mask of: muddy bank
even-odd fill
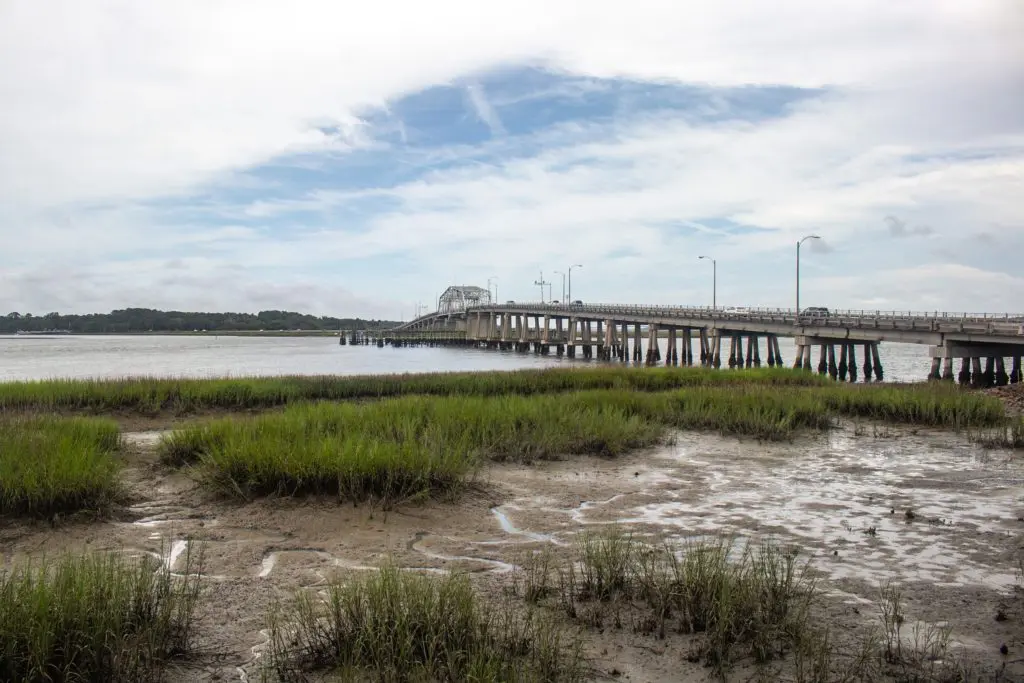
[[[258,680],[260,659],[266,639],[264,615],[273,600],[301,588],[318,589],[331,575],[376,567],[389,558],[401,566],[425,572],[467,571],[482,591],[498,596],[510,587],[526,554],[546,547],[558,558],[568,558],[580,531],[619,525],[648,540],[682,544],[691,539],[727,533],[742,543],[771,539],[800,548],[822,580],[818,617],[840,632],[865,628],[876,621],[879,583],[892,579],[905,586],[908,620],[949,623],[957,648],[990,672],[1006,664],[1010,677],[1024,678],[1024,612],[1016,574],[1024,536],[1024,466],[1012,453],[983,449],[951,434],[885,428],[875,437],[843,429],[784,445],[680,433],[672,445],[616,459],[580,458],[532,466],[494,465],[482,470],[477,487],[457,504],[410,506],[391,511],[318,499],[274,499],[242,504],[213,499],[185,474],[168,472],[155,463],[156,432],[130,434],[125,482],[133,501],[115,520],[53,527],[39,523],[7,522],[0,531],[4,564],[60,549],[105,549],[158,554],[175,571],[183,570],[188,537],[205,542],[205,591],[200,605],[199,653],[176,667],[172,680]],[[621,628],[587,629],[588,651],[601,674],[631,681],[711,681],[710,671],[685,659],[691,642],[674,636],[664,640],[634,633],[627,623]],[[736,681],[751,673],[738,670]]]
[[[1018,384],[996,387],[985,390],[985,392],[1002,400],[1008,411],[1013,414],[1020,415],[1024,415],[1024,383],[1018,383]]]

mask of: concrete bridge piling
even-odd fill
[[[390,345],[398,348],[422,344],[477,347],[508,351],[648,365],[749,368],[762,366],[762,357],[769,367],[781,367],[784,362],[778,340],[779,336],[793,337],[796,347],[792,368],[816,372],[839,381],[856,382],[862,369],[864,381],[883,380],[884,374],[879,345],[883,341],[898,341],[930,345],[932,363],[927,378],[983,386],[1022,382],[1021,359],[1024,353],[1024,317],[994,323],[965,318],[951,321],[944,317],[872,316],[805,321],[784,310],[734,315],[711,309],[531,304],[499,306],[478,306],[449,314],[433,313],[396,329],[374,333],[358,331],[343,335],[338,343]],[[863,363],[858,365],[857,346],[862,348]],[[962,361],[956,374],[956,359]]]

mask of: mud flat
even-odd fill
[[[158,432],[126,433],[127,466],[121,473],[131,503],[111,520],[56,525],[6,519],[0,531],[3,564],[9,565],[59,549],[131,551],[159,556],[174,572],[191,541],[204,543],[203,593],[198,607],[197,652],[169,669],[169,680],[259,680],[267,642],[266,612],[272,603],[301,589],[320,590],[335,575],[362,574],[389,561],[409,570],[430,574],[467,572],[477,590],[498,600],[522,581],[523,567],[539,550],[550,554],[554,563],[569,561],[581,532],[616,528],[645,541],[682,546],[699,538],[733,537],[737,546],[768,540],[798,548],[819,583],[814,616],[830,627],[837,642],[855,650],[858,636],[879,622],[878,600],[881,584],[893,580],[903,588],[907,624],[949,625],[949,656],[971,663],[976,680],[1024,679],[1024,603],[1020,589],[1024,536],[1024,463],[1011,451],[987,449],[947,432],[847,425],[830,432],[775,444],[685,432],[675,433],[671,444],[614,458],[579,457],[530,465],[490,464],[479,473],[475,485],[455,503],[404,504],[390,510],[314,497],[274,497],[239,504],[216,497],[188,476],[157,464]],[[579,624],[594,678],[639,681],[713,681],[711,669],[687,659],[693,639],[670,634],[663,639],[610,618],[601,628]],[[730,671],[729,680],[746,680],[755,670],[741,665]]]

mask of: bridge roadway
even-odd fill
[[[953,379],[953,359],[962,359],[958,380],[980,386],[1021,382],[1021,358],[1024,353],[1024,314],[979,314],[932,312],[832,311],[826,316],[798,315],[794,309],[738,309],[607,304],[560,304],[527,302],[471,306],[461,310],[429,313],[382,334],[382,342],[397,345],[420,342],[462,344],[548,353],[575,355],[578,347],[586,358],[643,361],[650,365],[662,361],[660,339],[669,340],[664,360],[667,365],[698,363],[718,368],[722,365],[722,340],[729,340],[728,367],[760,366],[761,339],[765,340],[768,365],[783,365],[777,342],[778,336],[793,337],[797,348],[793,367],[812,369],[811,349],[819,347],[818,371],[838,379],[857,380],[856,346],[863,347],[865,379],[883,377],[878,344],[885,341],[928,345],[932,363],[929,379]],[[1007,373],[1005,359],[1010,359],[1011,372]]]

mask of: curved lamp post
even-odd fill
[[[712,309],[714,312],[717,308],[716,301],[717,279],[717,265],[715,259],[707,256],[698,256],[699,260],[704,259],[711,260],[713,267],[713,302]]]
[[[571,273],[573,268],[583,268],[582,264],[575,264],[570,266],[568,270],[568,297],[571,301]]]
[[[800,248],[803,242],[812,239],[822,239],[816,235],[808,235],[797,241],[796,250],[796,321],[799,325],[800,313]]]

